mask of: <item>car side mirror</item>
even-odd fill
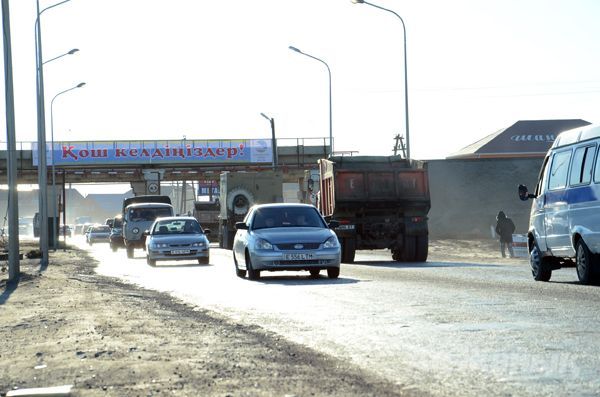
[[[209,229],[205,229],[203,230],[205,235],[209,235],[211,232],[211,230]]]
[[[330,220],[328,223],[328,225],[330,229],[334,229],[340,226],[340,222],[336,220]]]
[[[529,193],[527,187],[524,185],[520,184],[518,188],[518,192],[520,200],[525,201],[526,201],[530,198],[535,198],[537,197],[533,194]]]
[[[243,222],[236,222],[235,227],[238,230],[248,230],[248,226]]]
[[[141,234],[144,236],[149,236],[150,234],[150,230],[146,230]]]

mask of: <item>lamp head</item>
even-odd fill
[[[271,117],[270,119],[268,116],[261,112],[260,115],[266,119],[270,121],[271,121]]]
[[[297,48],[293,46],[289,46],[288,48],[293,51],[300,53],[302,53],[302,51]]]
[[[71,55],[79,51],[79,49],[75,48],[76,49],[72,49],[67,53],[70,55]]]
[[[76,88],[80,88],[86,85],[86,83],[84,82],[79,83],[76,87]]]
[[[358,4],[363,4],[364,2],[364,0],[350,0],[353,2],[351,3]]]

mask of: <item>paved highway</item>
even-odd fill
[[[246,324],[258,325],[314,349],[351,362],[364,369],[397,383],[399,389],[429,392],[433,395],[493,396],[516,395],[564,395],[587,396],[600,395],[600,287],[578,285],[574,268],[556,271],[550,283],[533,282],[526,260],[500,261],[431,261],[424,264],[399,264],[391,261],[389,253],[378,251],[357,252],[357,264],[343,265],[339,280],[329,280],[324,274],[318,279],[310,279],[307,273],[265,273],[259,282],[236,278],[230,251],[212,248],[210,265],[197,265],[191,262],[160,262],[156,269],[146,265],[143,251],[136,250],[135,259],[127,259],[124,250],[114,253],[104,244],[87,247],[99,262],[98,272],[148,288],[164,291],[188,303],[212,310]]]

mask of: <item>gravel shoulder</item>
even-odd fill
[[[4,397],[9,390],[66,385],[73,385],[72,395],[91,396],[313,396],[379,396],[422,395],[371,375],[349,364],[287,341],[280,336],[257,327],[245,326],[211,312],[189,306],[165,294],[143,289],[94,273],[95,262],[83,251],[71,247],[50,253],[50,266],[40,272],[39,260],[25,259],[21,262],[21,280],[15,289],[7,284],[8,273],[3,262],[0,277],[0,396]],[[35,247],[21,244],[22,253]]]

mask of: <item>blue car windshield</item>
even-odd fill
[[[252,229],[258,229],[284,227],[305,227],[322,228],[327,227],[321,217],[315,209],[308,207],[268,207],[257,209],[255,212],[252,224]]]

